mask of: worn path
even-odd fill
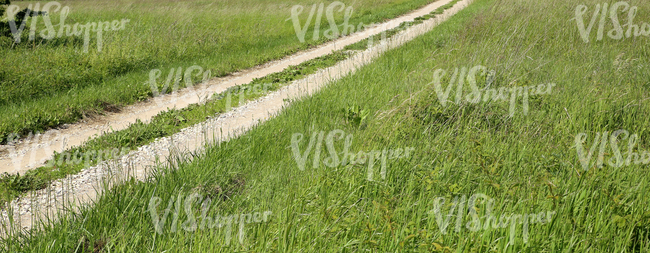
[[[48,188],[33,192],[12,202],[8,211],[2,211],[2,221],[4,225],[14,222],[13,228],[29,229],[38,220],[44,217],[57,217],[62,210],[92,202],[101,193],[102,185],[113,185],[127,178],[146,179],[153,167],[159,162],[165,162],[172,157],[190,158],[189,153],[201,153],[205,146],[214,144],[242,134],[255,125],[265,121],[277,114],[294,100],[311,94],[332,81],[348,75],[388,50],[399,46],[426,32],[467,6],[472,0],[463,0],[440,15],[407,29],[392,37],[333,66],[319,71],[268,95],[201,123],[187,128],[172,136],[162,138],[131,152],[117,161],[108,161],[84,170],[80,173],[52,183]],[[160,112],[172,107],[181,108],[194,103],[199,103],[201,97],[217,92],[221,92],[234,85],[248,83],[254,78],[261,77],[307,60],[322,56],[373,35],[398,26],[401,23],[427,14],[452,0],[440,0],[414,12],[362,32],[348,36],[313,49],[264,66],[238,73],[230,77],[212,80],[200,90],[190,91],[185,90],[176,95],[163,97],[163,107],[154,101],[129,107],[123,113],[109,115],[100,120],[107,124],[95,123],[85,123],[73,125],[64,130],[54,130],[41,136],[70,136],[66,140],[45,138],[45,142],[38,143],[32,147],[27,144],[22,144],[29,151],[37,150],[44,160],[48,158],[49,147],[59,145],[59,149],[81,144],[91,136],[101,133],[110,127],[115,130],[123,129],[138,119],[145,121]],[[11,169],[13,165],[6,165],[12,158],[3,158],[0,162],[4,164],[2,170]],[[13,213],[13,222],[9,222],[8,213]],[[23,167],[9,171],[25,171]]]

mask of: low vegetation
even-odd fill
[[[357,72],[333,83],[312,96],[293,103],[277,117],[239,137],[212,147],[192,161],[163,167],[146,182],[131,181],[108,191],[93,205],[49,225],[44,230],[6,239],[0,244],[6,251],[41,252],[231,252],[235,251],[320,252],[362,251],[399,252],[644,252],[650,251],[649,173],[646,164],[611,165],[617,154],[606,147],[601,159],[596,151],[591,160],[604,159],[603,166],[582,166],[575,141],[581,132],[587,135],[586,149],[591,148],[596,133],[624,129],[639,136],[635,151],[650,150],[648,87],[650,60],[646,37],[582,41],[574,14],[578,4],[560,0],[475,0],[473,4],[426,34],[386,54]],[[477,73],[475,80],[483,95],[486,86],[511,89],[555,82],[551,93],[530,97],[527,114],[519,103],[514,115],[510,117],[510,104],[502,101],[468,102],[471,89],[469,80],[459,94],[453,85],[445,107],[440,100],[439,80],[444,88],[456,81],[449,78],[457,70],[483,66],[490,71]],[[328,145],[327,134],[339,130],[351,136],[350,153],[395,149],[414,150],[409,157],[387,160],[385,177],[376,172],[373,180],[368,180],[368,165],[334,161],[331,146],[342,158],[345,140],[339,135]],[[514,229],[488,227],[474,231],[475,214],[484,226],[488,215],[501,217],[544,212],[549,219],[526,227],[517,223]],[[201,224],[209,216],[272,212],[267,222],[191,229],[192,219]],[[650,2],[629,1],[638,7],[637,20],[650,20]],[[199,200],[184,202],[193,193],[211,200],[210,209],[200,207]],[[314,141],[313,149],[307,151],[312,135],[317,139],[322,130],[324,142]],[[487,196],[468,208],[468,196]],[[305,154],[307,166],[302,171],[297,164]],[[599,1],[591,0],[585,2],[591,12]],[[436,81],[437,70],[446,70],[447,75]],[[466,203],[455,209],[454,198]],[[627,152],[626,145],[619,138],[619,147]],[[440,226],[449,218],[449,227]],[[297,141],[299,154],[293,152]]]

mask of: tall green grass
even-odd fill
[[[302,0],[288,1],[281,0],[265,1],[163,1],[153,0],[133,2],[125,1],[104,2],[103,1],[60,1],[61,5],[70,7],[70,12],[64,23],[69,24],[129,19],[125,30],[103,32],[103,49],[98,52],[96,35],[92,33],[88,53],[82,53],[83,37],[63,37],[50,40],[27,40],[32,18],[28,19],[21,44],[13,45],[9,38],[2,38],[0,48],[0,102],[0,143],[4,143],[11,132],[26,135],[30,132],[41,131],[67,123],[72,123],[88,115],[102,113],[105,109],[134,103],[151,97],[152,92],[146,82],[150,69],[165,69],[198,65],[210,70],[214,76],[221,76],[243,69],[258,65],[322,43],[327,40],[322,34],[329,26],[324,15],[321,21],[321,35],[318,40],[311,40],[310,34],[304,44],[299,42],[291,22],[286,20],[291,16],[291,6],[298,4],[304,5],[307,13],[313,4],[321,1]],[[345,1],[346,6],[354,7],[351,24],[379,22],[410,11],[431,2],[427,0],[361,1]],[[49,12],[53,27],[58,30],[60,12]],[[37,33],[46,28],[40,16],[36,28]],[[334,12],[338,25],[342,24],[343,12]],[[36,2],[13,2],[23,8]],[[302,14],[300,23],[305,23],[308,14]],[[307,34],[314,30],[314,20]],[[41,7],[48,2],[39,2]]]
[[[309,252],[319,251],[436,252],[647,252],[650,247],[650,222],[647,165],[582,169],[573,143],[577,133],[588,133],[590,144],[596,132],[624,129],[640,135],[640,149],[649,150],[648,131],[648,61],[645,38],[583,42],[572,19],[577,3],[562,1],[476,0],[473,4],[429,33],[385,54],[375,62],[332,84],[311,97],[296,102],[275,118],[240,137],[213,147],[190,163],[164,167],[148,182],[129,182],[108,192],[94,206],[61,220],[43,231],[3,241],[3,249],[28,252],[61,252],[101,250],[108,252],[230,252],[234,251]],[[483,65],[497,72],[493,87],[511,87],[553,82],[558,84],[550,94],[531,99],[528,115],[508,116],[508,103],[499,102],[450,104],[442,107],[431,84],[435,69],[450,69]],[[273,211],[271,221],[246,227],[246,237],[242,246],[234,238],[227,247],[225,229],[170,232],[170,217],[162,235],[155,233],[149,210],[151,197],[160,197],[163,203],[157,208],[160,215],[171,197],[195,192],[218,199],[209,213],[213,217],[217,215]],[[312,168],[313,150],[304,171],[299,170],[291,150],[292,134],[299,133],[305,136],[300,146],[303,151],[312,133],[340,129],[353,136],[352,152],[414,147],[414,157],[388,161],[386,179],[367,180],[367,167],[362,164]],[[528,243],[524,243],[520,226],[515,230],[515,245],[509,245],[510,229],[469,230],[453,231],[454,217],[446,234],[442,234],[433,212],[435,198],[468,195],[481,193],[495,199],[495,216],[556,211],[551,223],[530,226]],[[638,20],[650,20],[650,3],[630,1],[639,7]],[[476,212],[485,216],[485,203],[480,203]],[[189,218],[181,208],[179,224]],[[336,141],[336,150],[343,150],[343,141]],[[586,1],[591,11],[597,1]],[[324,145],[320,161],[328,156]],[[450,207],[448,200],[442,211],[447,214]],[[481,87],[487,79],[483,75],[478,82]],[[200,216],[195,202],[195,217]]]

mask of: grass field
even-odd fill
[[[129,182],[108,192],[93,207],[82,210],[39,232],[1,241],[6,251],[41,252],[263,252],[357,252],[646,252],[650,250],[650,209],[648,163],[618,163],[632,151],[641,154],[650,149],[648,90],[650,77],[649,37],[611,39],[607,34],[613,27],[610,21],[605,22],[604,39],[597,40],[599,22],[597,16],[587,44],[582,38],[574,14],[581,3],[588,8],[583,19],[587,27],[598,1],[572,2],[562,1],[476,0],[472,5],[425,35],[385,54],[373,63],[294,104],[277,117],[238,138],[209,149],[206,154],[180,166],[162,167],[150,182]],[[371,181],[367,164],[337,162],[331,148],[341,159],[348,149],[352,153],[402,149],[412,151],[410,156],[385,160],[385,174],[380,173],[383,161],[376,160]],[[486,67],[474,77],[483,99],[472,103],[472,78],[468,78],[461,95],[453,85],[444,107],[441,99],[456,69],[463,74],[477,66]],[[495,90],[531,87],[549,92],[528,97],[526,110],[523,96],[493,101],[485,85]],[[494,223],[485,224],[489,216],[513,218],[534,213],[538,222],[495,227]],[[639,8],[634,23],[650,22],[650,2],[628,1]],[[234,216],[254,221],[247,226],[225,219],[215,227],[201,217]],[[269,213],[268,220],[241,215]],[[603,142],[594,141],[603,131],[610,138]],[[351,138],[348,148],[340,133]],[[580,149],[594,152],[587,159]],[[622,24],[627,23],[627,15],[619,14]],[[482,196],[475,204],[470,196]],[[636,145],[628,145],[636,135]]]
[[[36,39],[30,41],[28,37],[33,18],[28,18],[20,43],[14,45],[9,37],[0,38],[0,95],[0,143],[5,143],[10,133],[17,133],[24,136],[31,132],[41,131],[67,123],[75,122],[83,117],[146,99],[152,96],[152,91],[146,83],[151,69],[165,69],[198,65],[210,70],[213,76],[220,76],[267,62],[327,41],[322,31],[329,28],[328,21],[323,13],[321,35],[315,41],[312,35],[316,21],[311,21],[304,44],[299,40],[290,19],[292,5],[302,5],[306,8],[300,16],[302,25],[306,22],[311,5],[320,2],[303,0],[289,1],[155,1],[121,1],[106,2],[98,1],[60,1],[61,8],[68,6],[70,10],[63,23],[70,25],[104,21],[129,20],[121,30],[103,32],[100,52],[96,33],[90,33],[87,53],[84,53],[84,36],[63,36],[45,40],[38,36],[42,30],[47,28],[41,16],[35,23]],[[433,2],[429,0],[408,0],[386,1],[359,0],[355,1],[345,1],[346,7],[351,6],[354,10],[350,19],[350,24],[381,22]],[[54,29],[58,33],[62,11],[52,7],[49,16]],[[31,2],[17,1],[11,3],[24,8],[37,3],[43,8],[47,2]],[[334,11],[335,22],[341,26],[344,16],[343,12]]]

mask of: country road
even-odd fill
[[[130,153],[117,161],[108,161],[84,170],[80,173],[52,183],[48,188],[33,192],[13,201],[9,211],[4,210],[2,216],[4,225],[8,222],[8,212],[13,212],[15,226],[25,230],[32,228],[34,222],[44,217],[54,218],[61,210],[91,202],[97,198],[104,186],[111,186],[131,177],[141,180],[146,179],[154,166],[168,162],[170,157],[180,157],[184,159],[191,159],[191,153],[200,153],[206,145],[213,145],[244,133],[250,128],[271,118],[290,105],[291,101],[312,94],[332,81],[350,74],[358,68],[367,64],[386,51],[399,46],[426,32],[467,6],[472,0],[462,0],[442,14],[410,28],[364,51],[356,52],[353,56],[330,67],[319,71],[268,95],[201,123],[187,128],[172,136],[161,138]],[[161,96],[158,102],[151,100],[124,108],[121,112],[111,113],[37,135],[31,139],[25,139],[14,145],[6,145],[0,157],[0,172],[23,173],[33,168],[44,165],[45,161],[52,158],[55,151],[60,152],[71,147],[80,145],[89,139],[102,134],[107,131],[124,129],[138,120],[146,122],[159,113],[172,108],[180,109],[199,102],[208,95],[221,92],[232,86],[246,83],[269,74],[281,71],[289,66],[298,64],[330,53],[374,35],[396,27],[403,22],[410,21],[427,14],[452,0],[441,0],[408,14],[381,24],[367,30],[344,37],[309,50],[292,55],[283,59],[194,86],[200,89],[185,89],[173,94]],[[5,235],[16,231],[2,231]]]

